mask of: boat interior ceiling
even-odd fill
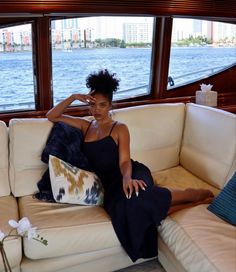
[[[97,50],[99,39],[87,38],[93,30],[83,29],[81,36],[85,38],[79,46],[78,37],[76,42],[72,26],[69,31],[70,38],[61,38],[60,42],[56,42],[59,34],[55,28],[57,21],[75,18],[79,20],[95,17],[139,17],[152,22],[151,34],[152,40],[146,44],[142,43],[142,50],[134,53],[143,52],[148,60],[147,69],[143,71],[143,75],[147,80],[138,86],[134,83],[142,77],[142,68],[135,68],[135,64],[131,75],[132,66],[127,66],[127,71],[123,71],[125,66],[112,66],[117,74],[130,75],[127,81],[132,80],[114,102],[114,108],[119,108],[137,105],[156,103],[183,102],[195,102],[197,89],[199,90],[201,84],[211,84],[218,95],[217,107],[236,114],[236,0],[221,1],[217,0],[169,0],[124,0],[120,1],[110,0],[39,0],[1,0],[0,7],[0,119],[6,122],[15,117],[23,118],[30,117],[44,117],[46,112],[61,99],[63,99],[63,93],[59,98],[55,98],[58,87],[52,85],[57,81],[56,77],[63,77],[63,73],[57,72],[59,67],[52,67],[59,56],[52,51],[62,51],[66,57],[71,55],[73,49],[93,49],[96,41],[96,50]],[[31,51],[32,75],[32,95],[33,107],[25,98],[15,107],[14,97],[9,96],[11,84],[1,84],[9,81],[7,69],[3,62],[13,60],[8,54]],[[211,36],[217,31],[214,22],[230,25],[227,29],[231,29],[231,35],[220,39],[214,45],[213,36],[211,43],[197,32],[187,39],[186,37],[178,38],[179,32],[174,32],[177,25],[174,20],[184,20],[191,19],[201,22],[211,22],[207,23],[195,23],[194,28],[199,30],[205,27]],[[208,66],[209,56],[205,53],[205,61],[199,59],[198,76],[195,76],[194,67],[190,66],[181,71],[178,59],[173,60],[174,52],[179,45],[184,45],[180,42],[187,41],[188,50],[196,49],[188,60],[194,62],[198,57],[198,50],[204,52],[208,49],[219,49],[219,63],[215,62],[214,67]],[[21,25],[30,26],[31,35],[26,48],[25,41],[27,37],[22,33],[13,35],[10,29]],[[87,105],[80,104],[72,106],[67,110],[70,114],[83,116],[89,113]],[[221,63],[221,59],[226,59],[224,51],[230,52],[231,59],[228,63]],[[128,48],[138,49],[130,42]],[[74,77],[73,81],[80,77],[77,72]],[[201,43],[195,44],[197,38],[201,39]],[[139,89],[146,90],[139,93],[134,93]],[[127,88],[130,95],[124,95]],[[14,92],[16,96],[22,96],[18,92]],[[17,44],[17,39],[21,40],[21,44]],[[66,42],[62,47],[61,40]],[[89,61],[93,61],[93,53]],[[133,75],[136,70],[139,75]],[[119,49],[125,46],[120,45]],[[175,70],[171,65],[175,65]],[[183,58],[180,54],[179,59]]]

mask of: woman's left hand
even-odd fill
[[[132,179],[123,179],[123,189],[127,199],[130,199],[132,195],[133,191],[135,191],[137,198],[139,194],[139,188],[140,188],[145,191],[145,187],[147,187],[146,183],[142,180]]]

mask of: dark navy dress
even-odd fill
[[[144,180],[147,186],[145,191],[140,189],[138,198],[134,192],[130,199],[127,199],[123,191],[122,176],[119,167],[119,156],[118,147],[111,135],[112,129],[116,123],[114,123],[109,135],[102,139],[90,142],[84,142],[83,147],[84,152],[91,164],[94,171],[101,179],[104,189],[104,208],[110,216],[114,229],[121,244],[133,262],[140,258],[149,258],[157,256],[157,227],[166,216],[171,203],[171,194],[168,189],[155,186],[149,169],[144,165],[136,161],[132,161],[132,178]]]

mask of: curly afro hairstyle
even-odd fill
[[[115,73],[111,74],[107,69],[103,69],[96,72],[92,73],[88,75],[88,77],[86,79],[86,86],[93,92],[101,94],[105,96],[111,101],[112,101],[113,97],[113,92],[116,92],[119,86],[119,82],[120,80],[116,78],[116,74]]]

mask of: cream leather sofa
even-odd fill
[[[10,195],[10,187],[8,175],[8,161],[9,163],[8,156],[9,152],[8,151],[8,133],[6,125],[4,122],[0,121],[0,230],[6,234],[8,234],[11,229],[7,222],[11,219],[18,220],[19,216],[16,198]],[[7,253],[8,259],[14,272],[20,271],[20,265],[22,256],[21,241],[20,237],[12,237],[4,242],[4,247]],[[0,271],[3,271],[3,261],[0,255]]]
[[[122,248],[115,234],[108,215],[101,207],[94,207],[45,203],[33,198],[32,194],[37,190],[37,183],[47,166],[41,162],[40,158],[52,125],[47,119],[12,119],[9,124],[9,132],[2,121],[0,125],[1,156],[0,165],[0,230],[7,231],[7,219],[16,219],[26,216],[48,242],[48,247],[35,241],[24,239],[23,244],[23,256],[21,260],[21,240],[15,238],[6,242],[6,249],[13,271],[33,272],[90,272],[94,270],[100,272],[113,271],[133,264]],[[163,186],[182,189],[187,187],[202,188],[209,188],[216,194],[220,191],[236,169],[236,115],[212,108],[191,104],[176,103],[178,104],[161,104],[141,106],[113,111],[113,118],[124,122],[129,126],[131,137],[131,148],[132,158],[145,163],[151,170],[156,183]],[[236,267],[235,255],[236,251],[236,228],[220,219],[206,209],[207,205],[201,205],[196,207],[183,210],[175,213],[165,219],[159,230],[159,259],[168,272],[184,271],[197,272],[235,271]],[[4,270],[0,259],[0,271]],[[8,154],[8,138],[9,140],[9,157]]]

